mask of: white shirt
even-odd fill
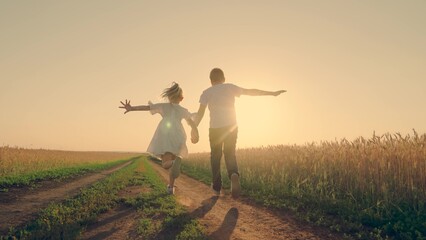
[[[220,84],[214,85],[205,90],[200,97],[199,103],[203,105],[207,105],[209,109],[210,113],[210,128],[218,128],[232,126],[237,124],[235,106],[235,97],[239,97],[242,93],[243,89],[233,84],[224,83]]]

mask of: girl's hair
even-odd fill
[[[169,88],[164,89],[164,90],[161,95],[162,98],[166,98],[170,101],[173,101],[181,97],[182,93],[182,89],[180,88],[178,83],[174,82],[173,82],[171,87]]]

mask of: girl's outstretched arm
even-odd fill
[[[119,102],[123,105],[118,107],[127,110],[123,113],[126,114],[127,112],[134,111],[148,111],[150,110],[150,106],[148,105],[132,106],[130,104],[130,100],[128,100],[126,99],[124,103],[121,101]]]
[[[267,91],[256,89],[243,89],[242,94],[242,95],[257,96],[263,96],[268,95],[273,96],[277,96],[288,91],[284,90],[274,91]]]

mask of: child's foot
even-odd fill
[[[174,186],[172,187],[168,185],[167,186],[167,193],[171,195],[174,195],[175,191],[175,187]]]
[[[239,175],[237,173],[233,173],[231,176],[231,193],[232,197],[237,198],[239,197],[241,190],[239,178]]]

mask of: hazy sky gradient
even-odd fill
[[[0,145],[71,150],[116,150],[145,151],[160,119],[146,112],[132,112],[123,116],[123,110],[118,108],[120,100],[129,99],[135,104],[146,104],[149,100],[160,102],[160,93],[174,81],[181,83],[185,98],[181,105],[193,112],[197,111],[199,97],[202,91],[210,86],[209,71],[214,67],[223,68],[227,81],[245,88],[257,88],[267,90],[287,89],[289,92],[277,97],[253,97],[243,96],[236,101],[239,126],[238,148],[282,144],[303,144],[307,142],[345,138],[352,140],[359,136],[370,137],[375,130],[377,135],[389,132],[412,133],[413,127],[420,133],[426,132],[426,33],[426,0],[400,1],[313,1],[95,1],[0,1]],[[196,145],[188,144],[190,152],[208,151],[208,111],[200,127],[201,141]]]

